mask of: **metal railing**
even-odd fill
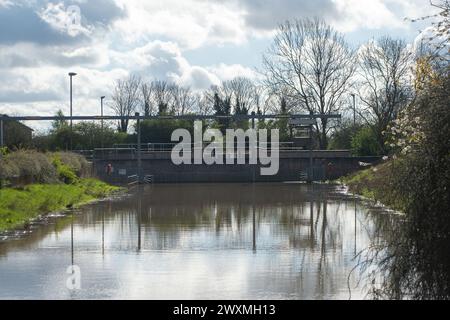
[[[139,178],[137,174],[133,175],[131,175],[127,177],[127,184],[128,186],[132,186],[135,185],[139,183]]]
[[[145,143],[140,145],[141,152],[145,153],[148,152],[170,152],[176,146],[181,146],[193,150],[199,149],[203,149],[211,143],[207,142],[204,142],[200,145],[195,143]],[[269,150],[277,146],[280,151],[290,151],[307,150],[302,146],[297,146],[292,142],[282,142],[278,143],[267,143],[265,148],[258,145],[255,147],[258,149],[267,149]],[[138,144],[114,144],[113,148],[103,149],[95,149],[98,150],[138,150]],[[249,150],[250,146],[247,142],[243,148],[237,147],[237,144],[234,144],[234,150],[240,150],[242,149]],[[226,142],[221,146],[226,150]]]
[[[150,184],[154,182],[154,175],[145,175],[143,181],[145,183]]]
[[[94,157],[94,150],[75,150],[71,151],[73,152],[80,155],[84,156],[88,161],[92,161]]]

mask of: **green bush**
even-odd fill
[[[87,160],[82,156],[74,153],[66,152],[58,152],[51,154],[52,158],[56,157],[55,156],[59,158],[63,164],[67,165],[78,177],[88,176],[89,172],[90,166]]]
[[[8,153],[8,147],[1,147],[0,150],[0,156],[6,156]]]
[[[73,168],[66,164],[61,161],[60,155],[56,154],[53,157],[53,165],[55,166],[59,180],[60,180],[66,184],[72,184],[77,182],[78,178]]]
[[[369,126],[365,126],[358,131],[353,137],[351,141],[351,145],[353,154],[360,156],[373,156],[380,155],[381,151],[376,137],[375,131]]]
[[[357,124],[355,125],[351,122],[346,121],[332,134],[329,140],[328,149],[331,150],[345,150],[352,149],[352,138],[361,127],[361,125]]]

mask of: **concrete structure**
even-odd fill
[[[292,181],[306,180],[309,164],[310,151],[294,150],[296,151],[280,151],[279,172],[273,176],[266,176],[260,175],[260,164],[254,165],[247,164],[243,165],[220,165],[216,164],[210,165],[203,164],[199,165],[176,165],[172,163],[169,151],[141,152],[142,175],[153,175],[153,182],[158,183],[195,182],[259,182]],[[137,152],[131,148],[98,150],[94,153],[94,169],[98,177],[111,183],[124,184],[128,182],[128,177],[137,174]],[[374,163],[381,157],[353,157],[347,150],[327,151],[315,150],[313,154],[313,180],[318,181],[335,179],[361,168],[361,163]],[[113,170],[111,174],[106,173],[107,164],[112,164]]]
[[[13,120],[6,115],[0,115],[0,146],[16,147],[27,146],[31,143],[32,137],[33,129],[29,127],[18,121]]]

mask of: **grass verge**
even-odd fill
[[[404,212],[405,208],[405,199],[395,191],[394,183],[395,171],[402,165],[401,162],[395,163],[392,161],[383,163],[374,167],[359,171],[339,179],[339,182],[347,186],[351,193],[358,194],[375,201],[378,201],[387,206],[395,210]]]
[[[25,225],[32,219],[44,214],[57,211],[63,210],[70,206],[76,207],[107,196],[114,192],[119,191],[119,187],[112,186],[98,180],[90,178],[80,179],[77,183],[71,184],[32,184],[19,189],[10,188],[0,189],[0,231],[16,228]]]

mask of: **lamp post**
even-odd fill
[[[140,113],[136,111],[135,115],[137,123],[136,122],[137,138],[137,164],[138,178],[138,182],[141,183],[142,181],[142,170],[141,151],[141,137],[140,118]]]
[[[68,74],[70,78],[70,150],[72,150],[73,130],[72,115],[73,117],[72,106],[73,108],[72,99],[72,77],[77,75],[76,73],[72,72],[71,72]]]
[[[356,98],[354,93],[351,94],[353,101],[353,124],[355,127],[356,123],[356,107],[355,98]]]
[[[0,148],[3,147],[4,143],[4,139],[3,135],[4,131],[4,126],[3,115],[0,114]],[[0,153],[0,159],[1,157],[1,151]]]
[[[104,140],[104,135],[103,118],[103,101],[105,98],[105,96],[101,96],[100,98],[101,102],[101,146],[102,150],[104,146],[103,144],[104,144],[103,138]]]

